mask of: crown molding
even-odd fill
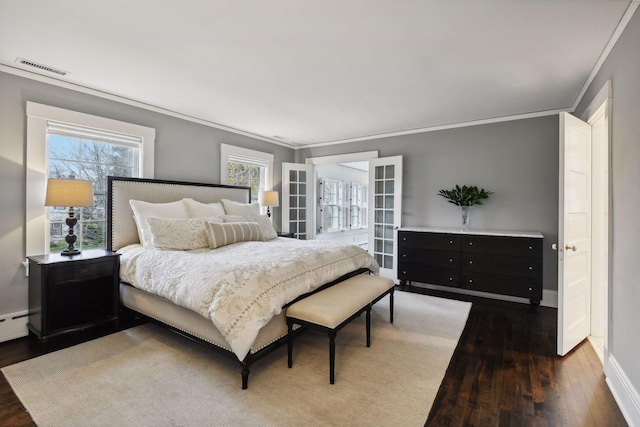
[[[633,15],[640,4],[640,0],[633,0],[628,7],[615,30],[597,62],[578,95],[572,107],[571,111],[575,111],[582,100],[587,90],[593,81],[624,30],[630,21]]]
[[[379,134],[361,137],[317,143],[306,144],[296,146],[295,149],[301,149],[310,148],[333,145],[391,137],[430,132],[473,126],[510,121],[526,119],[540,117],[558,114],[562,112],[573,112],[574,109],[566,108],[564,109],[559,109],[530,113],[486,119],[444,125],[387,133]]]
[[[162,114],[174,117],[196,123],[225,131],[293,149],[295,145],[276,140],[215,123],[210,121],[187,115],[163,108],[106,92],[33,72],[14,67],[0,62],[0,72],[6,72],[6,73],[52,85],[94,96],[122,103],[128,105]]]

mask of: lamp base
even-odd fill
[[[60,254],[60,255],[65,256],[72,256],[80,254],[81,252],[79,249],[75,248],[65,248]]]

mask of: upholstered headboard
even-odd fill
[[[129,200],[139,200],[154,203],[163,203],[176,201],[185,198],[190,198],[205,203],[219,202],[223,198],[245,203],[250,201],[250,188],[220,185],[135,178],[108,177],[107,237],[108,235],[107,249],[115,251],[125,246],[139,242],[137,230]]]

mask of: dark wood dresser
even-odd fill
[[[423,283],[518,297],[528,298],[532,305],[539,305],[542,299],[543,235],[537,232],[465,231],[417,227],[399,229],[398,235],[398,277],[402,286],[413,281]]]

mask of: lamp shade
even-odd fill
[[[93,193],[93,182],[86,180],[64,179],[49,179],[47,184],[45,206],[83,207],[94,206]]]
[[[263,191],[259,193],[258,201],[261,206],[275,207],[279,207],[279,196],[277,191]]]

